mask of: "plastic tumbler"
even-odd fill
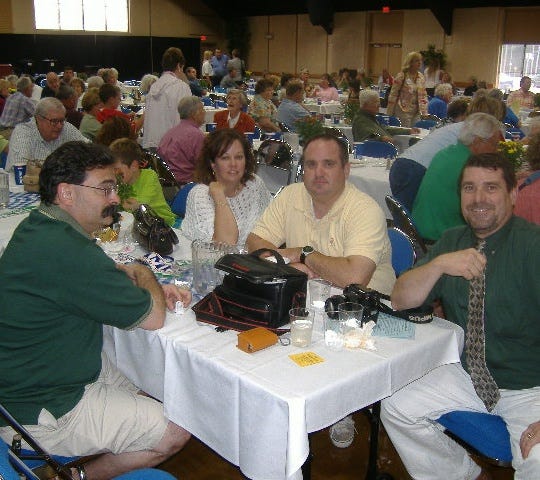
[[[15,180],[16,185],[23,185],[23,178],[26,173],[26,164],[21,164],[17,165],[14,165],[13,168]]]
[[[291,344],[295,346],[303,348],[307,347],[311,344],[311,340],[313,328],[314,312],[308,308],[294,308],[289,310],[289,314],[291,325],[290,333],[291,337]]]

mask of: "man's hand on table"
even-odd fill
[[[188,307],[191,302],[192,298],[192,294],[189,290],[183,289],[175,285],[171,284],[162,285],[167,307],[171,311],[175,311],[176,301],[181,301],[184,307]]]

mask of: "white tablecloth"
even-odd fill
[[[347,415],[390,395],[401,387],[439,365],[457,362],[463,333],[457,326],[436,318],[432,324],[417,326],[415,340],[377,338],[377,352],[363,350],[334,352],[325,348],[321,332],[314,332],[314,341],[309,350],[324,358],[324,362],[302,368],[292,362],[288,355],[305,351],[295,347],[277,345],[251,355],[236,349],[236,332],[216,333],[213,328],[196,324],[193,312],[182,315],[167,314],[166,326],[157,331],[134,330],[130,333],[107,327],[106,350],[121,369],[141,388],[164,402],[166,414],[172,421],[187,429],[226,459],[236,465],[248,478],[269,480],[289,477],[299,470],[309,452],[308,433],[327,427]]]
[[[312,112],[316,112],[320,114],[331,114],[342,113],[343,109],[341,102],[331,101],[333,102],[328,102],[320,104],[320,105],[315,102],[305,102],[304,105],[308,111]]]

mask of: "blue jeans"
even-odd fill
[[[399,157],[395,161],[392,166],[389,173],[389,178],[390,186],[393,197],[397,200],[410,212],[412,212],[413,203],[424,175],[426,171],[425,167],[414,161],[406,158]]]

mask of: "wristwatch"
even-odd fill
[[[304,246],[302,249],[300,257],[300,262],[303,264],[305,264],[305,260],[307,256],[311,254],[315,251],[313,247],[308,245],[309,246]]]

